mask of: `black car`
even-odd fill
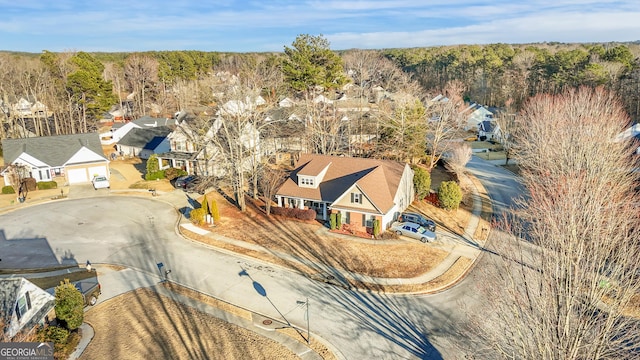
[[[188,183],[195,179],[195,176],[191,175],[186,175],[188,176],[181,176],[175,179],[174,185],[176,188],[185,189]]]
[[[416,213],[408,212],[404,212],[398,217],[398,221],[414,223],[418,224],[423,227],[432,232],[436,232],[436,223],[432,220],[428,219],[421,215]]]
[[[204,194],[205,192],[205,185],[203,179],[199,177],[195,177],[192,179],[186,184],[184,188],[186,192],[196,192],[200,194]]]

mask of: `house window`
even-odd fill
[[[187,150],[186,142],[180,141],[176,141],[175,144],[175,150],[178,151],[182,151],[186,152]]]
[[[29,292],[25,292],[24,296],[20,297],[17,302],[16,304],[15,311],[18,318],[19,321],[25,313],[31,308],[31,303],[30,299]]]
[[[361,194],[359,193],[351,193],[352,197],[351,202],[354,203],[360,204],[362,203]]]
[[[305,186],[314,186],[314,182],[313,178],[305,178],[301,177],[300,180],[300,185]]]

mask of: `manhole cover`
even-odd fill
[[[263,325],[270,325],[272,324],[272,320],[267,319],[262,321]]]

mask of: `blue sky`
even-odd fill
[[[283,51],[284,46],[290,46],[298,34],[324,35],[330,42],[333,50],[357,48],[368,49],[418,47],[455,44],[524,43],[549,41],[568,42],[599,42],[640,40],[640,0],[496,0],[492,1],[478,0],[280,0],[244,1],[224,0],[211,1],[177,0],[0,0],[0,50],[33,52],[50,51],[126,52],[156,50],[191,50],[233,52]]]

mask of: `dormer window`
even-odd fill
[[[313,187],[314,185],[314,178],[312,177],[300,177],[299,186],[308,187]]]
[[[361,204],[362,202],[361,195],[363,194],[357,193],[352,193],[352,203],[354,203]]]

